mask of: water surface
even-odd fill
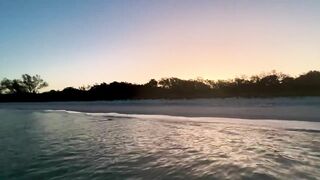
[[[61,110],[49,109],[47,103],[41,104],[25,106],[19,104],[11,104],[0,110],[0,179],[146,179],[320,179],[320,122],[303,120],[295,121],[268,119],[250,119],[203,117],[189,117],[165,115],[112,113],[108,112],[82,112],[62,110],[62,104],[57,107]],[[280,105],[284,108],[291,105]],[[72,106],[66,105],[66,110]],[[302,104],[291,107],[300,107]],[[184,106],[194,106],[189,104]]]
[[[113,101],[68,102],[27,103],[0,103],[0,109],[24,109],[33,110],[65,110],[85,112],[101,112],[108,113],[113,112],[125,114],[148,114],[180,116],[197,117],[226,117],[233,118],[256,119],[278,119],[287,120],[310,121],[316,121],[320,122],[320,97],[298,97],[294,98],[226,98],[206,99],[184,100],[135,100]]]

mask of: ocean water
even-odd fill
[[[183,100],[139,100],[117,101],[105,101],[83,102],[59,102],[37,103],[0,103],[0,109],[42,110],[64,110],[84,112],[103,113],[108,113],[113,112],[125,114],[144,114],[167,115],[177,116],[200,117],[224,117],[250,119],[271,119],[315,121],[320,122],[320,97],[300,97],[296,98],[234,98]]]
[[[236,99],[229,99],[214,101],[216,100],[140,101],[46,103],[13,103],[0,105],[0,179],[320,179],[320,123],[317,109],[320,103],[317,98],[297,99],[279,99],[257,99],[255,104],[252,100]],[[227,115],[221,113],[218,117],[204,115],[211,115],[223,107],[227,110],[237,109]],[[271,109],[281,108],[286,113],[282,114],[275,110],[279,119],[275,119],[273,114],[269,114]],[[196,112],[201,106],[206,110],[211,108],[213,112]],[[254,108],[259,112],[252,114]],[[182,112],[189,112],[184,117]],[[295,109],[291,114],[286,112]],[[237,118],[237,111],[241,114]],[[257,118],[262,116],[267,118]]]

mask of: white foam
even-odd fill
[[[165,115],[143,114],[122,114],[113,112],[111,113],[91,113],[74,111],[62,110],[46,110],[46,112],[63,112],[73,114],[82,114],[90,116],[106,116],[110,117],[129,118],[133,118],[147,120],[153,120],[172,121],[187,122],[210,123],[228,123],[246,125],[259,126],[276,128],[291,129],[316,130],[320,130],[320,122],[301,121],[289,120],[285,120],[263,119],[246,119],[234,118],[212,117],[191,117],[177,116]]]
[[[48,109],[50,110],[43,110],[46,112],[63,112],[73,114],[80,114],[84,112],[81,112],[76,111],[62,110],[52,110]]]

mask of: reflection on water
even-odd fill
[[[180,119],[175,121],[161,118],[153,119],[134,117],[123,117],[77,113],[55,112],[10,111],[0,111],[0,145],[1,149],[0,156],[0,179],[102,179],[124,178],[143,179],[181,178],[240,179],[272,179],[276,178],[285,179],[315,179],[320,178],[320,137],[318,131],[287,130],[283,128],[279,128],[223,122],[210,122],[184,121]]]

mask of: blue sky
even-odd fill
[[[230,78],[244,74],[250,75],[274,69],[295,75],[314,69],[320,70],[320,1],[313,0],[307,1],[286,0],[280,1],[207,1],[203,0],[195,1],[185,1],[119,0],[115,1],[107,0],[57,0],[53,1],[43,0],[0,0],[0,77],[17,78],[23,73],[39,74],[50,83],[49,89],[61,89],[67,86],[78,86],[116,80],[142,83],[151,78],[156,78],[176,76],[183,78],[196,78],[200,76],[209,79]]]

